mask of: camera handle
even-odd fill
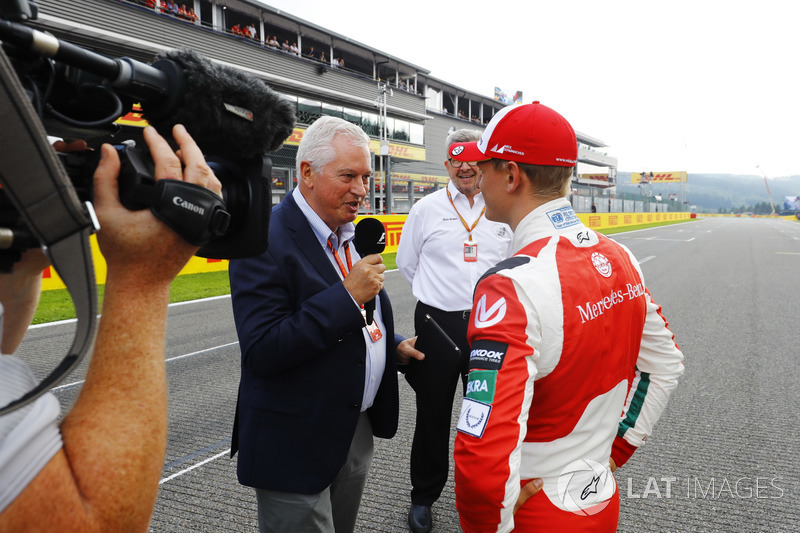
[[[127,208],[133,210],[149,208],[154,215],[192,245],[201,246],[216,238],[225,234],[230,224],[231,216],[226,209],[224,201],[213,192],[203,187],[187,182],[171,179],[155,180],[152,160],[148,153],[127,145],[118,147],[121,164],[119,180],[119,188],[121,203]]]

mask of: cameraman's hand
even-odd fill
[[[120,165],[118,154],[111,145],[102,145],[101,161],[95,173],[95,207],[101,226],[97,236],[102,253],[108,264],[108,276],[120,276],[137,285],[156,283],[164,283],[168,285],[198,248],[187,243],[172,230],[156,218],[149,210],[130,211],[120,203],[118,180]],[[151,127],[144,129],[144,137],[149,147],[155,166],[155,179],[173,179],[190,182],[205,187],[221,196],[221,185],[206,162],[199,148],[181,124],[173,127],[173,136],[181,149],[174,153],[167,142]]]

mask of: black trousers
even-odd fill
[[[467,331],[469,320],[469,312],[444,312],[418,301],[415,311],[415,329],[419,331],[424,313],[429,314],[458,346],[461,351],[461,359],[447,372],[437,377],[437,387],[425,389],[416,388],[416,423],[410,458],[410,474],[412,486],[411,498],[412,504],[430,506],[438,499],[447,481],[449,468],[452,416],[455,388],[460,376],[462,383],[462,396],[466,391],[467,376],[470,350],[467,340]],[[441,350],[449,350],[448,346],[443,346]]]

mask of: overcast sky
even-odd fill
[[[522,89],[525,104],[536,99],[562,113],[578,131],[607,143],[607,153],[618,158],[620,171],[687,171],[691,173],[726,173],[782,176],[800,173],[800,60],[800,0],[674,0],[662,2],[623,0],[571,0],[500,2],[482,1],[440,2],[436,1],[272,0],[262,2],[429,70],[433,76],[491,98],[495,85],[511,93]]]

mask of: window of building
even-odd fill
[[[305,124],[311,124],[322,115],[322,106],[321,101],[303,98],[298,98],[297,111],[297,122]]]
[[[391,138],[396,140],[408,142],[410,138],[410,123],[407,121],[395,119],[394,124],[394,129],[393,134]]]
[[[362,112],[362,129],[369,135],[377,137],[380,135],[379,119],[378,115],[374,113]]]
[[[413,144],[424,145],[424,126],[421,124],[410,123],[410,137],[409,141]]]
[[[391,117],[386,117],[385,126],[386,130],[385,134],[387,139],[394,139],[395,123],[395,119]]]
[[[322,103],[322,114],[325,115],[334,116],[340,118],[344,118],[343,107],[325,103]]]
[[[357,125],[362,126],[362,112],[359,110],[345,107],[343,109],[344,119],[348,121]]]

